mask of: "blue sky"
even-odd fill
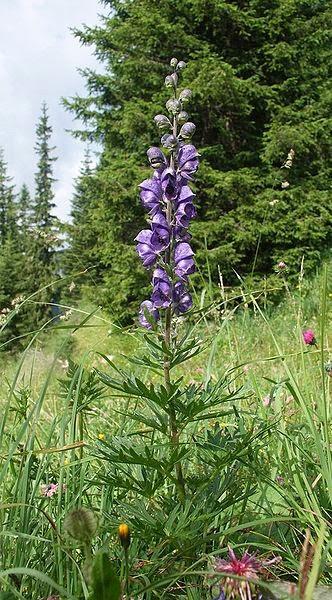
[[[82,144],[64,130],[73,128],[72,116],[61,106],[60,97],[84,93],[84,81],[77,71],[77,67],[93,67],[98,65],[92,53],[92,49],[83,47],[72,35],[68,28],[85,23],[91,25],[98,23],[98,13],[103,13],[104,9],[97,0],[0,0],[0,145],[4,150],[9,172],[18,188],[25,182],[33,190],[35,163],[34,147],[36,123],[40,113],[41,102],[45,100],[49,107],[50,122],[53,127],[53,143],[57,148],[56,154],[59,158],[55,164],[55,176],[58,180],[55,187],[56,214],[63,219],[68,218],[73,179],[78,173],[84,149]]]

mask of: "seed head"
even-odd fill
[[[81,508],[70,512],[65,519],[64,526],[67,533],[73,538],[78,541],[85,543],[90,542],[95,535],[97,530],[98,523],[96,518],[93,512],[87,509]]]

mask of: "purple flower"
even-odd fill
[[[187,228],[180,226],[175,226],[173,229],[173,236],[175,241],[180,242],[188,242],[190,241],[192,237],[190,233],[188,232]]]
[[[179,281],[175,283],[173,290],[173,298],[175,306],[176,311],[180,313],[185,313],[191,308],[192,304],[192,298],[190,294],[187,290],[183,282]]]
[[[169,277],[164,269],[160,268],[156,268],[153,273],[152,281],[153,285],[153,292],[151,298],[151,300],[155,308],[167,308],[170,306],[172,299],[172,286]]]
[[[153,304],[150,300],[146,300],[141,303],[139,313],[139,322],[144,328],[151,330],[153,327],[153,323],[159,321],[159,311],[155,308]]]
[[[177,199],[175,216],[177,225],[178,225],[186,229],[189,225],[190,220],[196,216],[196,210],[192,200],[195,196],[189,186],[182,186],[180,193]]]
[[[158,212],[153,217],[151,225],[153,234],[152,233],[151,242],[154,246],[159,244],[164,251],[169,245],[170,241],[170,228],[164,215],[162,212]]]
[[[175,200],[177,193],[177,180],[175,170],[169,167],[162,172],[161,177],[161,184],[165,200]]]
[[[150,165],[154,168],[158,168],[162,166],[166,166],[167,163],[166,158],[162,151],[157,147],[151,147],[147,152],[148,159],[150,163]]]
[[[186,144],[181,147],[178,154],[178,172],[184,179],[191,180],[192,178],[191,176],[196,172],[199,164],[198,153],[195,147],[190,144]]]
[[[152,266],[155,262],[157,258],[158,254],[162,249],[162,244],[153,239],[153,232],[150,230],[142,230],[135,239],[138,243],[136,249],[142,262],[144,267],[148,267]]]
[[[316,340],[315,335],[312,329],[306,329],[308,330],[304,330],[302,333],[303,340],[306,345],[316,345]]]
[[[156,177],[144,180],[140,185],[141,190],[140,195],[143,207],[152,215],[158,211],[162,197],[163,193],[160,180]]]
[[[174,253],[175,270],[175,274],[181,279],[187,280],[188,276],[195,272],[195,266],[193,258],[194,254],[190,246],[187,242],[181,242],[176,245]]]

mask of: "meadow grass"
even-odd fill
[[[185,537],[192,506],[161,516],[159,535],[164,536],[164,543],[153,548],[157,514],[149,514],[150,504],[133,503],[134,492],[119,497],[116,487],[116,476],[109,473],[109,463],[96,454],[95,448],[102,448],[105,438],[112,447],[113,435],[136,439],[138,425],[129,417],[131,400],[114,397],[95,375],[94,368],[108,373],[110,360],[122,368],[130,357],[137,358],[143,353],[142,335],[133,328],[121,330],[103,311],[80,305],[69,321],[58,323],[45,334],[35,336],[20,356],[3,355],[1,385],[1,467],[0,472],[2,529],[0,539],[1,560],[0,587],[11,590],[15,597],[41,599],[52,593],[64,598],[88,598],[89,594],[85,581],[82,549],[65,535],[62,524],[69,511],[80,506],[91,508],[99,518],[100,531],[92,549],[107,547],[119,565],[123,565],[121,548],[115,539],[119,520],[127,520],[133,529],[133,538],[130,550],[132,573],[141,586],[140,598],[160,597],[171,598],[177,580],[191,577],[185,594],[178,590],[177,598],[202,598],[202,591],[194,592],[198,573],[208,567],[211,556],[224,554],[229,543],[240,551],[249,547],[265,554],[279,554],[283,559],[274,572],[282,578],[297,580],[300,566],[300,554],[306,530],[310,530],[316,553],[309,580],[308,595],[318,579],[329,584],[332,552],[329,532],[332,516],[331,410],[329,400],[330,379],[324,366],[331,355],[330,341],[331,327],[331,266],[327,267],[310,282],[301,276],[298,287],[291,291],[286,287],[285,300],[275,309],[265,302],[266,291],[254,294],[239,285],[237,301],[220,286],[220,298],[211,302],[210,287],[197,299],[198,311],[192,319],[193,331],[205,349],[183,366],[176,367],[176,375],[189,385],[201,385],[231,375],[241,392],[239,402],[231,402],[222,415],[191,423],[187,439],[198,440],[201,446],[210,444],[213,435],[224,441],[227,452],[224,470],[248,491],[234,506],[225,505],[221,519],[215,515],[208,540],[195,539],[197,553],[185,563],[173,538]],[[316,332],[317,346],[304,346],[301,331],[309,326]],[[156,380],[156,376],[131,363],[130,369],[145,381]],[[41,495],[42,485],[58,483],[58,492],[51,498]],[[192,478],[204,474],[204,466],[198,463],[187,471]],[[151,444],[159,444],[158,431],[152,434]],[[141,558],[144,564],[142,575],[135,565]],[[175,567],[170,557],[176,550],[178,561]],[[197,519],[205,507],[195,507]],[[146,408],[139,400],[134,407]],[[146,538],[147,550],[141,542],[145,534]]]

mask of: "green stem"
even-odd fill
[[[173,449],[179,449],[179,443],[180,433],[179,433],[175,409],[172,402],[170,402],[169,433],[170,441]],[[165,312],[165,328],[164,339],[166,347],[169,351],[172,347],[172,311],[171,307],[168,307]],[[184,503],[185,497],[185,485],[181,462],[179,461],[175,466],[176,478],[176,485],[180,501]],[[170,362],[169,357],[166,353],[163,360],[165,388],[169,394],[171,391]],[[167,202],[166,215],[167,223],[171,229],[173,216],[172,208],[172,204],[169,200]],[[165,261],[168,266],[171,267],[172,252],[172,241],[165,257]],[[173,135],[177,137],[177,117],[174,115],[173,122]],[[172,152],[170,160],[170,165],[173,169],[175,165],[174,153]],[[176,99],[176,89],[174,95]]]

